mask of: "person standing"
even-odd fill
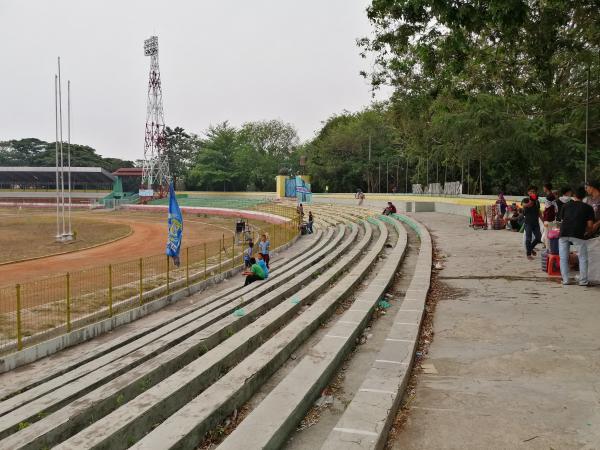
[[[571,201],[572,193],[572,189],[569,187],[563,187],[560,191],[560,197],[556,200],[557,207],[557,211],[556,220],[560,222],[562,219],[562,212],[565,204]]]
[[[247,268],[251,266],[250,260],[253,258],[253,243],[251,240],[248,242],[248,246],[247,248],[244,252],[243,258],[245,267]]]
[[[313,225],[314,219],[313,215],[311,211],[309,211],[307,226],[307,230],[309,234],[312,234],[313,232]]]
[[[365,194],[361,191],[359,190],[358,194],[357,192],[357,197],[359,201],[358,204],[358,206],[362,206],[363,203],[365,198]]]
[[[270,269],[270,255],[269,250],[270,246],[270,242],[267,237],[266,233],[261,235],[261,238],[258,244],[259,244],[259,250],[262,255],[263,258],[268,269],[269,267]]]
[[[576,190],[575,195],[572,201],[564,205],[562,213],[563,217],[560,229],[559,245],[560,267],[563,286],[570,284],[569,275],[569,257],[571,245],[579,245],[578,260],[579,258],[579,278],[578,285],[583,286],[588,286],[588,261],[586,235],[592,231],[594,220],[594,212],[591,206],[583,202],[586,193],[585,188],[581,187]]]
[[[544,192],[545,196],[544,209],[542,216],[543,224],[544,228],[542,236],[542,240],[546,248],[550,247],[549,246],[548,237],[548,230],[551,222],[556,221],[557,209],[556,197],[552,189],[552,183],[546,183],[543,187]]]
[[[497,206],[498,205],[501,216],[504,217],[506,213],[507,209],[507,203],[505,198],[503,192],[500,192],[496,201]]]
[[[600,230],[600,182],[596,181],[589,181],[586,185],[585,189],[587,194],[588,194],[585,200],[585,202],[593,208],[595,217],[593,229],[591,233],[593,236],[597,235]]]
[[[297,212],[299,216],[300,221],[302,221],[304,216],[304,212],[302,203],[298,203],[300,204],[297,207]]]
[[[536,255],[535,248],[541,242],[541,232],[539,224],[540,216],[540,204],[537,195],[537,189],[531,186],[528,190],[528,197],[523,200],[523,207],[525,230],[525,237],[526,255],[529,260],[533,260]]]

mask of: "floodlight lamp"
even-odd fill
[[[156,36],[152,36],[152,37],[144,41],[144,52],[145,56],[149,56],[156,55],[158,52],[158,37]]]

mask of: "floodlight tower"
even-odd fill
[[[168,189],[169,169],[165,141],[165,129],[163,112],[162,95],[158,54],[158,36],[152,36],[144,42],[144,50],[145,56],[150,56],[151,60],[149,76],[147,108],[145,131],[144,157],[142,181],[142,186],[140,190],[140,197],[164,197]]]

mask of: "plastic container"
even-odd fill
[[[541,251],[541,268],[543,272],[547,273],[548,254],[548,253],[545,249],[542,253]]]

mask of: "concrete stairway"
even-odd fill
[[[368,217],[369,211],[359,208],[341,208],[325,205],[312,208],[316,218],[316,232],[302,239],[310,239],[311,245],[274,267],[268,280],[245,287],[233,286],[192,301],[163,323],[151,320],[99,345],[88,352],[63,361],[60,368],[40,363],[41,370],[25,366],[13,386],[0,376],[0,448],[15,449],[61,448],[66,449],[103,448],[109,449],[134,448],[141,449],[196,448],[206,435],[246,402],[334,312],[341,301],[355,295],[353,304],[314,348],[311,357],[304,358],[222,444],[221,448],[278,448],[301,419],[343,358],[347,355],[400,266],[406,246],[406,232],[398,219]],[[365,288],[361,282],[370,271],[376,275]],[[268,412],[277,409],[277,418]]]

